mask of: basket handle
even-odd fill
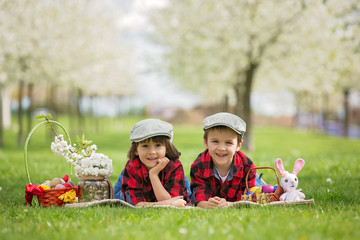
[[[276,176],[277,180],[278,186],[280,186],[279,179],[278,175],[275,169],[271,167],[257,167],[253,168],[249,169],[249,170],[246,175],[246,185],[245,183],[246,187],[246,192],[250,191],[249,190],[248,185],[248,176],[250,173],[252,171],[256,169],[272,169],[274,172]]]
[[[61,127],[61,128],[65,133],[68,139],[69,139],[69,143],[71,146],[71,141],[70,137],[68,133],[63,125],[56,121],[50,120],[46,121],[46,120],[42,122],[41,122],[34,127],[29,133],[25,142],[24,147],[24,152],[25,168],[28,179],[30,184],[32,184],[30,177],[28,166],[28,163],[27,150],[30,139],[35,130],[41,125],[49,122],[52,123],[56,124]],[[70,170],[71,172],[71,167]]]

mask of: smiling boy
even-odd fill
[[[204,135],[203,139],[206,150],[200,154],[190,167],[192,199],[193,203],[199,207],[207,208],[226,207],[229,202],[233,202],[241,200],[241,196],[245,188],[245,176],[249,169],[255,167],[254,163],[243,153],[239,150],[243,142],[243,137],[246,130],[246,123],[238,116],[228,113],[217,113],[204,119],[203,123]],[[248,181],[249,188],[255,186],[256,176],[255,170],[249,174]]]

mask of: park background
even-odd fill
[[[296,1],[282,0],[179,1],[171,0],[158,1],[122,0],[92,1],[0,0],[0,148],[1,166],[0,199],[2,220],[0,231],[1,239],[30,237],[42,239],[57,231],[55,238],[121,237],[128,239],[156,238],[162,233],[164,239],[176,239],[181,237],[214,238],[235,238],[239,235],[283,239],[347,239],[359,237],[359,216],[360,116],[360,5],[356,0],[339,1],[331,0]],[[51,114],[68,129],[73,139],[84,134],[98,146],[99,150],[113,159],[114,172],[110,179],[114,184],[126,161],[126,152],[130,145],[129,131],[136,122],[145,118],[159,118],[174,124],[175,135],[174,143],[182,153],[181,159],[188,176],[191,163],[203,149],[201,124],[204,117],[220,111],[227,111],[240,115],[247,123],[247,132],[243,149],[258,166],[273,166],[274,158],[281,157],[290,171],[296,158],[303,157],[307,163],[300,175],[300,186],[308,197],[316,200],[316,206],[269,209],[234,209],[208,211],[136,210],[103,208],[79,210],[29,208],[24,206],[24,187],[27,183],[23,159],[24,141],[31,128],[39,122],[34,118],[42,112]],[[30,161],[29,166],[34,182],[65,174],[68,169],[65,162],[50,151],[50,144],[53,137],[46,128],[35,134],[29,146]],[[74,227],[85,229],[78,232],[70,231]],[[28,227],[28,222],[35,222],[36,228]],[[266,180],[271,181],[272,175],[265,173]],[[153,222],[160,228],[151,228]]]

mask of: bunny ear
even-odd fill
[[[297,175],[304,166],[305,165],[305,161],[302,159],[300,158],[296,160],[294,165],[293,172],[294,175]]]
[[[282,162],[283,161],[279,158],[275,160],[275,166],[279,172],[282,177],[285,177],[286,176],[288,172],[285,171],[283,166]]]

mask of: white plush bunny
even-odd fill
[[[282,162],[283,161],[279,158],[275,160],[275,166],[279,172],[282,177],[281,182],[280,184],[283,189],[285,193],[283,193],[280,197],[280,201],[297,201],[305,198],[304,194],[300,192],[302,190],[300,189],[296,189],[298,185],[298,180],[297,175],[303,167],[305,165],[305,161],[304,160],[300,158],[295,161],[295,163],[292,174],[287,171],[285,171]]]

